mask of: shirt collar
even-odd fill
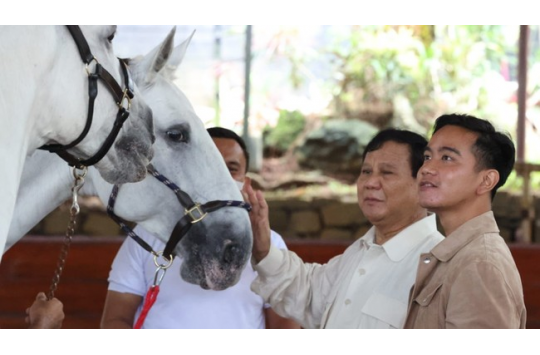
[[[492,211],[489,211],[468,221],[462,225],[447,237],[433,249],[431,253],[440,261],[447,262],[460,250],[475,239],[486,233],[500,233]]]
[[[394,262],[398,262],[405,258],[407,254],[417,247],[417,245],[424,241],[425,237],[437,231],[436,218],[434,214],[432,214],[414,223],[403,230],[381,246],[389,258]],[[372,227],[360,240],[360,247],[365,247],[368,249],[374,245],[375,233],[375,227]]]

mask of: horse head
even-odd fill
[[[174,48],[174,27],[163,43],[147,55],[130,60],[129,65],[135,81],[153,111],[156,140],[154,144],[155,154],[152,164],[157,170],[177,185],[195,201],[203,203],[215,200],[243,200],[240,191],[231,176],[219,152],[186,96],[173,82],[175,74],[183,58],[191,37]],[[234,285],[238,280],[251,252],[252,240],[250,224],[246,211],[239,208],[223,208],[210,214],[201,222],[194,225],[176,248],[175,253],[182,258],[181,275],[183,279],[206,289],[221,290]],[[143,182],[121,186],[116,202],[115,213],[124,219],[140,223],[144,228],[166,243],[176,224],[188,206],[182,206],[172,191],[153,177],[149,175]],[[107,201],[111,186],[93,183],[103,201]]]
[[[152,113],[142,98],[137,87],[133,88],[134,98],[129,98],[129,77],[125,77],[121,62],[114,53],[112,43],[116,30],[116,26],[80,26],[83,40],[78,40],[75,35],[64,27],[56,28],[57,37],[56,48],[49,42],[53,52],[52,74],[47,77],[51,84],[43,83],[47,88],[40,96],[45,104],[38,125],[46,134],[47,143],[54,142],[64,146],[72,143],[88,127],[87,135],[67,152],[81,161],[94,156],[102,147],[107,140],[114,142],[103,158],[95,166],[106,181],[117,184],[140,181],[146,176],[146,167],[153,156],[152,146],[154,139]],[[91,77],[97,81],[97,93],[91,114],[89,97],[91,90]],[[122,109],[129,111],[129,115],[116,136],[112,136],[113,127],[121,125],[119,115]],[[88,50],[83,53],[84,43],[87,43]],[[87,119],[92,119],[91,125],[86,127]]]

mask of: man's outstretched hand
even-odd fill
[[[268,214],[269,212],[267,203],[261,191],[256,191],[252,188],[250,179],[247,177],[242,192],[245,201],[252,205],[252,210],[249,214],[252,227],[253,237],[253,246],[252,255],[257,264],[268,255],[270,248],[271,240],[270,236],[271,234]]]

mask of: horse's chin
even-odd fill
[[[206,290],[221,291],[229,288],[237,284],[240,278],[243,268],[237,269],[237,268],[230,270],[216,269],[213,267],[206,268],[201,265],[193,266],[188,266],[183,262],[181,269],[181,276],[183,280],[189,283],[197,285]]]
[[[128,152],[122,149],[115,149],[108,154],[103,160],[96,165],[101,175],[106,182],[119,185],[129,183],[134,183],[142,181],[147,175],[147,168],[153,156],[153,147],[149,146],[142,154],[135,150]]]
[[[153,142],[156,140],[154,135],[150,130],[148,136],[138,132],[133,135],[134,129],[130,128],[127,133],[118,137],[109,151],[103,160],[103,162],[96,165],[102,176],[108,183],[115,184],[135,183],[143,180],[147,174],[147,168],[154,155]],[[147,128],[151,129],[151,125]],[[143,132],[147,130],[140,130]]]
[[[115,167],[111,169],[102,169],[100,165],[96,165],[101,175],[105,181],[111,184],[115,184],[120,185],[128,183],[134,183],[142,181],[147,175],[147,167],[150,162],[146,158],[141,160],[124,161],[112,164],[106,164],[110,167]]]

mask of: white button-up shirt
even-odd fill
[[[435,215],[431,215],[408,227],[381,246],[374,244],[375,228],[370,229],[364,236],[354,243],[341,255],[334,258],[324,265],[314,264],[304,264],[295,253],[272,248],[268,256],[254,267],[259,275],[252,285],[252,290],[262,296],[278,314],[294,319],[306,328],[402,328],[406,316],[409,293],[415,279],[419,256],[429,251],[445,238],[437,231]]]

